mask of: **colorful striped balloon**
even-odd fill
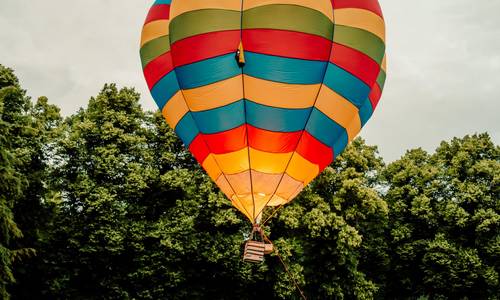
[[[254,223],[265,206],[276,206],[289,202],[311,181],[340,154],[370,118],[380,98],[385,80],[385,26],[378,0],[157,0],[151,8],[143,28],[140,51],[145,78],[155,100],[167,121],[209,175],[234,205]],[[246,64],[239,64],[236,54],[240,48]]]

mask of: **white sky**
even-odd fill
[[[500,84],[500,0],[422,0],[416,1],[380,0],[386,20],[388,33],[388,78],[383,97],[374,115],[361,134],[369,144],[378,145],[380,152],[387,161],[397,159],[408,149],[418,147],[433,151],[440,141],[475,132],[489,132],[497,144],[500,137],[500,100],[495,91]],[[114,82],[121,86],[133,86],[142,94],[142,107],[151,110],[156,108],[143,79],[138,51],[141,28],[148,9],[154,1],[132,0],[0,0],[0,63],[13,68],[30,95],[34,97],[47,96],[51,102],[61,107],[63,114],[68,115],[85,105],[90,97],[97,94],[105,82]]]

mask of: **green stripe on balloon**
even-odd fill
[[[335,27],[334,42],[350,47],[359,51],[369,56],[379,64],[381,63],[384,56],[385,50],[385,46],[384,41],[375,35],[365,30],[336,24]]]
[[[218,9],[205,9],[201,10],[191,11],[180,15],[171,20],[170,27],[170,43],[172,44],[179,40],[200,34],[217,31],[240,29],[241,19],[241,14],[239,11],[235,11]]]
[[[153,40],[146,43],[140,50],[140,54],[143,68],[150,62],[156,58],[169,51],[170,51],[170,45],[169,36],[167,35]]]
[[[312,34],[320,36],[330,40],[332,39],[333,29],[333,24],[326,16],[317,10],[295,5],[287,5],[276,4],[272,5],[262,6],[247,10],[243,14],[243,29],[263,29],[261,28],[288,30]]]

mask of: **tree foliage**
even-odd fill
[[[14,283],[16,278],[21,286],[32,279],[37,281],[36,272],[37,267],[35,254],[43,235],[47,234],[45,229],[51,214],[49,206],[42,204],[47,195],[53,192],[49,187],[49,161],[51,154],[51,147],[61,119],[59,115],[59,109],[48,103],[46,97],[41,97],[33,104],[31,100],[21,88],[18,80],[11,70],[0,65],[0,186],[0,226],[2,234],[0,238],[0,253],[2,264],[0,271],[0,293],[4,298],[8,297],[5,287],[5,283]],[[27,262],[34,263],[34,266],[26,266]],[[15,263],[15,272],[11,269]]]
[[[19,299],[249,299],[259,297],[269,299],[300,299],[291,277],[310,299],[497,299],[499,290],[500,230],[499,148],[487,134],[474,135],[442,143],[435,153],[430,154],[421,149],[410,150],[400,159],[387,165],[378,155],[376,147],[366,145],[362,139],[356,139],[347,150],[292,202],[270,217],[264,229],[278,249],[261,264],[253,265],[241,261],[243,242],[251,229],[247,220],[234,209],[186,150],[159,113],[144,112],[139,104],[139,94],[132,89],[108,84],[79,111],[63,120],[58,109],[43,96],[33,103],[22,89],[12,70],[0,67],[0,297]],[[290,275],[282,267],[278,254],[289,267]]]
[[[390,289],[392,296],[405,295],[409,296],[430,295],[434,298],[473,299],[493,298],[499,295],[500,229],[500,148],[494,145],[487,134],[480,134],[441,143],[435,154],[430,155],[420,149],[410,151],[398,161],[391,163],[385,171],[385,175],[390,185],[386,198],[390,208],[389,242],[392,268],[395,272],[389,281],[392,285]]]

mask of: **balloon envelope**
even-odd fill
[[[140,51],[145,78],[155,100],[167,121],[209,175],[236,207],[253,222],[265,207],[284,204],[290,201],[311,181],[340,154],[370,118],[380,99],[385,79],[385,27],[380,7],[377,0],[156,0],[146,19],[142,34]],[[235,56],[239,47],[243,49],[245,64],[241,66]]]

